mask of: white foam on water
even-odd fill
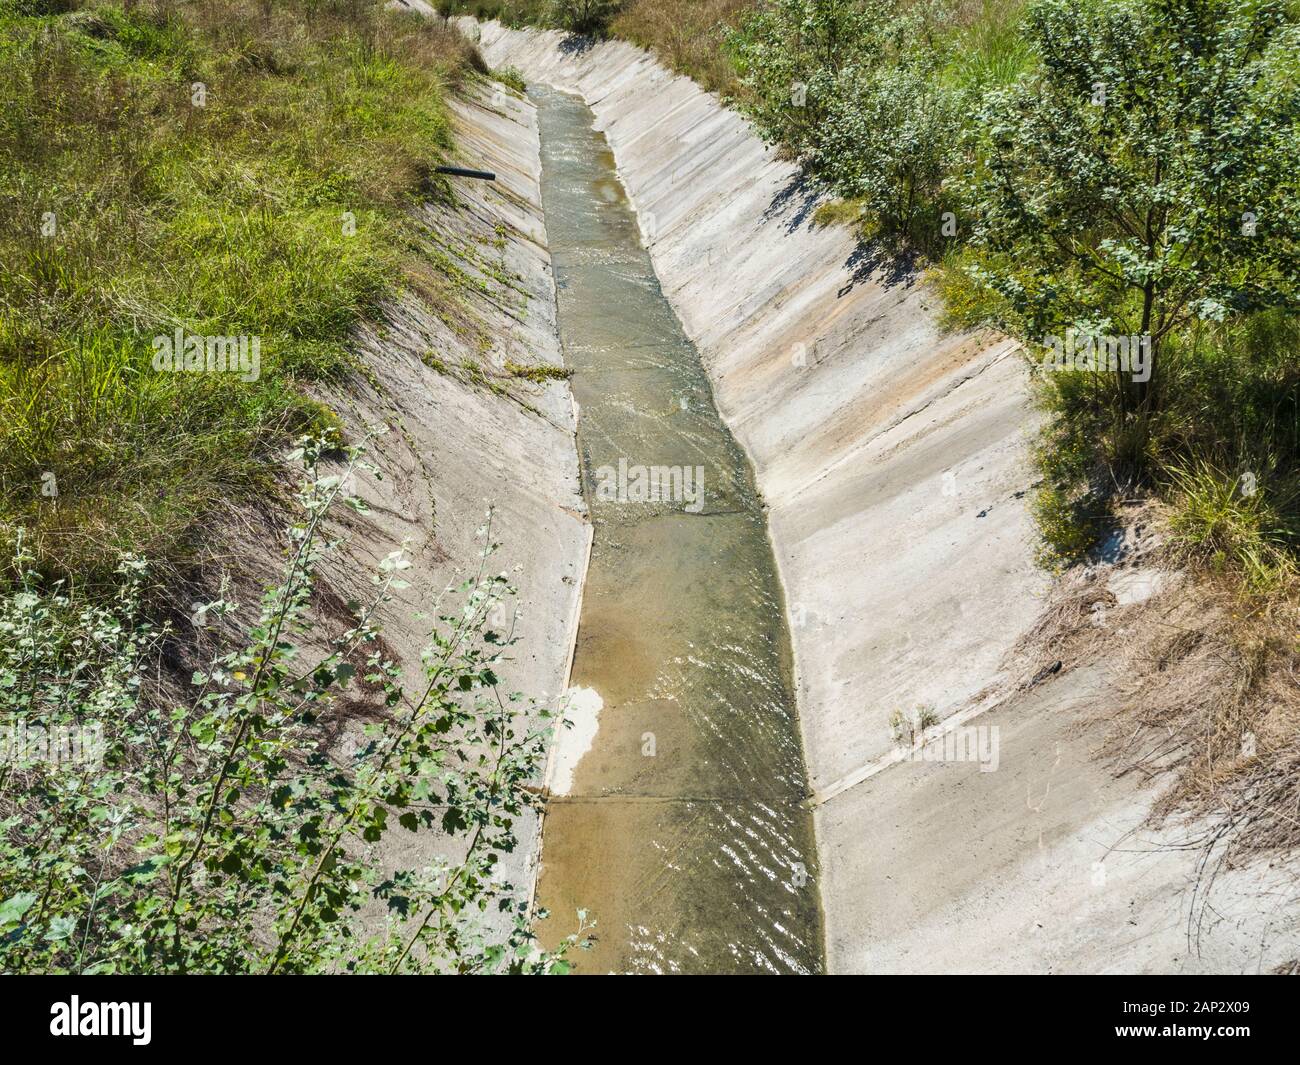
[[[552,756],[550,791],[556,795],[568,795],[572,789],[574,775],[582,757],[592,748],[599,726],[599,714],[604,704],[598,692],[590,688],[575,687],[565,694],[566,706],[562,716],[572,725],[557,729]]]

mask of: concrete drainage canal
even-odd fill
[[[748,459],[720,420],[701,361],[662,292],[603,135],[592,129],[592,113],[578,98],[532,86],[540,111],[544,208],[557,286],[560,334],[581,411],[579,446],[595,535],[572,674],[571,728],[556,746],[537,900],[551,915],[539,928],[548,945],[573,930],[579,907],[597,921],[595,949],[576,960],[590,972],[816,972],[822,969],[823,945],[811,814],[802,806],[807,784],[791,683],[790,646],[772,552]]]

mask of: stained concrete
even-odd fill
[[[460,601],[449,589],[475,574],[484,540],[475,534],[493,507],[491,539],[502,546],[488,564],[488,573],[507,573],[519,594],[492,622],[507,632],[515,606],[521,613],[513,628],[520,641],[498,671],[503,693],[518,691],[555,709],[566,685],[591,532],[580,487],[576,437],[577,408],[565,379],[538,385],[500,377],[510,395],[500,395],[453,372],[466,359],[498,374],[506,363],[562,365],[556,325],[556,299],[540,197],[540,166],[536,108],[524,97],[507,89],[480,85],[451,98],[458,164],[495,171],[496,182],[455,179],[455,203],[423,206],[419,218],[429,236],[473,283],[460,286],[461,305],[454,320],[439,318],[414,290],[387,308],[381,324],[364,329],[356,342],[365,372],[323,398],[338,411],[353,439],[380,422],[394,427],[372,443],[368,459],[381,469],[382,480],[362,471],[353,486],[371,512],[360,516],[340,507],[331,532],[346,538],[344,563],[324,566],[320,579],[330,598],[366,600],[377,561],[405,543],[413,566],[402,574],[409,586],[382,615],[385,642],[404,665],[408,684],[418,683],[421,650],[438,613],[458,613]],[[538,820],[531,812],[517,823],[521,845],[504,861],[501,875],[528,898],[536,875]],[[415,836],[395,827],[385,841],[390,863],[417,864],[450,846],[430,835]]]
[[[1142,831],[1152,796],[1095,761],[1088,737],[1073,726],[1081,707],[1095,712],[1119,677],[1064,675],[1025,697],[1013,683],[1024,667],[1016,648],[1041,611],[1048,583],[1032,560],[1036,538],[1024,502],[1032,480],[1024,449],[1034,427],[1022,361],[1006,338],[940,332],[934,293],[904,265],[877,261],[842,229],[815,229],[810,218],[821,196],[718,100],[625,42],[579,42],[565,35],[462,21],[490,64],[583,96],[608,139],[662,286],[709,371],[719,409],[753,461],[784,586],[798,672],[797,695],[816,818],[829,968],[833,971],[1256,971],[1300,952],[1292,878],[1260,866],[1220,879],[1213,902],[1222,919],[1196,920],[1197,852],[1181,849],[1178,830]],[[891,716],[923,706],[945,727],[997,723],[1005,745],[997,772],[982,773],[976,764],[895,760]]]

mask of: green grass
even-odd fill
[[[849,199],[836,199],[826,201],[817,207],[813,215],[813,224],[819,227],[843,226],[852,229],[860,228],[864,220],[864,207],[860,201]]]
[[[527,83],[522,74],[514,67],[504,67],[492,71],[492,78],[497,81],[521,94],[526,91]]]
[[[449,29],[415,16],[391,16],[360,2],[136,4],[129,12],[113,5],[0,0],[0,256],[6,264],[0,290],[0,533],[27,527],[29,545],[44,571],[93,583],[110,580],[120,550],[148,554],[165,568],[187,565],[205,551],[204,528],[229,502],[266,495],[272,459],[292,435],[334,425],[334,415],[306,397],[302,386],[346,373],[350,331],[403,283],[416,241],[409,206],[440,194],[430,168],[452,145],[444,92],[471,65],[468,49]],[[167,373],[152,369],[153,339],[181,328],[188,335],[259,337],[262,371],[255,382],[220,373]]]
[[[1295,520],[1295,489],[1293,484],[1285,493],[1260,489],[1254,471],[1237,474],[1224,471],[1203,460],[1189,467],[1171,467],[1167,470],[1175,500],[1170,526],[1177,544],[1188,557],[1215,570],[1229,569],[1243,574],[1250,588],[1265,591],[1284,586],[1297,575],[1295,548],[1300,545],[1300,529]]]
[[[528,381],[535,384],[543,384],[555,380],[567,380],[573,376],[573,370],[569,368],[546,363],[531,365],[523,365],[508,360],[504,367],[506,373],[512,377]]]
[[[957,6],[955,15],[945,31],[947,61],[942,74],[944,82],[951,90],[981,92],[1013,83],[1033,68],[1037,57],[1020,30],[1020,21],[1028,0],[974,0]]]

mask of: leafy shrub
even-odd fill
[[[736,65],[745,91],[740,100],[766,139],[785,145],[795,155],[802,156],[815,148],[831,109],[847,85],[880,62],[890,44],[895,6],[891,3],[877,5],[833,0],[778,0],[755,8],[740,26],[728,36],[726,46]]]
[[[882,234],[926,241],[937,235],[941,188],[960,141],[962,102],[939,77],[943,54],[933,32],[943,13],[931,5],[845,3],[828,0],[782,0],[757,8],[727,40],[745,90],[739,99],[766,138],[781,143],[846,198],[861,202]]]
[[[813,150],[812,164],[828,177],[837,193],[862,203],[884,233],[908,236],[931,247],[940,236],[941,187],[953,162],[961,134],[959,100],[937,82],[933,64],[918,62],[883,65],[874,71],[855,71],[828,106],[826,120]]]
[[[525,787],[539,770],[546,734],[520,701],[499,697],[496,664],[515,638],[492,630],[486,620],[509,590],[505,577],[489,574],[490,514],[481,568],[462,588],[464,603],[442,615],[423,654],[418,687],[403,686],[401,667],[386,654],[375,613],[391,601],[408,564],[397,551],[382,563],[370,601],[355,606],[355,622],[318,662],[303,660],[313,575],[334,546],[322,540],[322,522],[345,478],[321,473],[319,441],[298,451],[307,472],[281,584],[267,590],[246,642],[211,657],[185,693],[170,692],[155,682],[171,633],[142,616],[141,595],[150,574],[146,562],[126,558],[118,600],[107,605],[82,602],[61,582],[46,587],[20,551],[18,585],[0,601],[0,717],[15,736],[53,736],[64,730],[96,728],[95,756],[69,760],[9,758],[0,769],[0,966],[8,973],[564,972],[564,955],[538,951],[529,928],[527,893],[500,875],[498,862],[517,845],[514,824],[532,800]],[[456,857],[384,872],[375,847],[398,832],[411,836],[436,834]],[[383,702],[379,720],[362,728],[343,714],[342,692],[359,681]],[[211,616],[229,615],[236,605],[223,600],[202,607]],[[344,743],[326,743],[330,730],[342,730]]]
[[[1099,5],[1046,0],[1029,7],[1022,30],[1039,58],[1020,81],[988,92],[969,133],[970,175],[960,189],[974,223],[973,243],[949,255],[941,282],[952,324],[994,323],[1026,339],[1034,352],[1047,334],[1088,333],[1150,338],[1150,382],[1121,371],[1047,373],[1037,389],[1050,418],[1038,458],[1048,486],[1036,508],[1051,557],[1077,557],[1107,494],[1139,484],[1163,490],[1174,502],[1187,556],[1233,568],[1253,583],[1279,561],[1252,531],[1258,505],[1267,507],[1283,528],[1294,528],[1294,495],[1288,478],[1259,472],[1296,468],[1296,307],[1300,303],[1296,173],[1300,168],[1300,84],[1293,58],[1299,27],[1286,5],[1165,4],[1151,0]],[[1242,513],[1221,491],[1228,469],[1260,473],[1260,498]]]

